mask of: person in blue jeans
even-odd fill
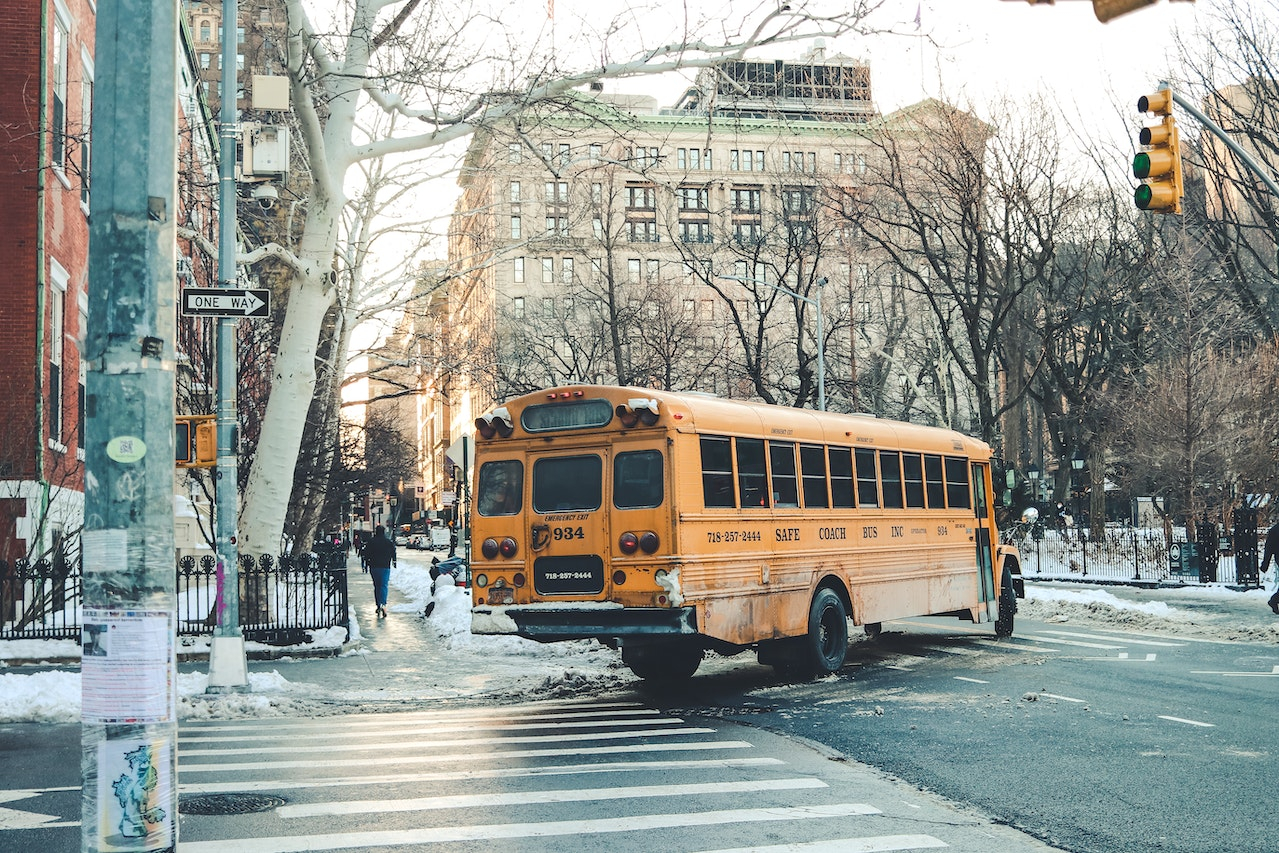
[[[363,548],[362,557],[367,570],[372,577],[376,607],[378,617],[385,617],[387,613],[386,608],[390,570],[396,563],[396,545],[387,535],[383,525],[377,525],[372,538]]]

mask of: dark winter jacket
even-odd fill
[[[373,537],[363,548],[362,555],[365,562],[369,568],[389,568],[396,560],[396,547],[393,541],[385,536]]]

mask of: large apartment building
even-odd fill
[[[798,376],[807,374],[808,405],[812,405],[817,344],[813,304],[820,292],[823,303],[825,368],[832,409],[856,410],[858,350],[880,345],[873,331],[883,299],[874,293],[897,280],[889,259],[869,251],[843,209],[858,197],[868,168],[884,150],[876,141],[889,134],[918,139],[930,111],[951,109],[932,100],[883,116],[873,106],[869,67],[845,56],[826,57],[820,47],[798,61],[735,61],[704,71],[674,107],[660,108],[651,97],[608,95],[597,85],[567,105],[529,115],[475,137],[465,166],[451,236],[450,334],[464,336],[472,359],[463,382],[453,381],[455,429],[463,429],[495,399],[566,381],[660,386],[737,397],[759,397],[761,387],[777,390],[777,402],[794,403]]]

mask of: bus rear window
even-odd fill
[[[880,451],[879,456],[881,475],[883,504],[884,508],[902,508],[904,504],[900,454],[895,451]]]
[[[856,506],[852,461],[852,451],[848,448],[831,447],[829,450],[832,505],[837,508],[851,508]]]
[[[773,500],[775,507],[798,507],[798,488],[794,444],[779,442],[770,442],[769,447]]]
[[[826,479],[826,463],[824,450],[821,446],[811,445],[800,445],[800,459],[803,487],[804,507],[828,507]]]
[[[613,417],[613,408],[607,399],[590,399],[531,405],[522,412],[520,419],[522,428],[531,433],[564,430],[599,428],[607,425]]]
[[[481,516],[493,516],[514,515],[522,510],[523,483],[523,464],[517,460],[504,460],[484,463],[479,470],[476,500],[476,508]]]
[[[664,470],[662,453],[656,450],[619,453],[614,459],[613,502],[617,509],[652,508],[662,505],[664,496]]]
[[[875,451],[858,447],[855,451],[855,460],[857,487],[858,506],[862,508],[875,508],[879,506],[878,499],[878,480],[875,459]]]
[[[705,507],[734,507],[731,440],[727,438],[702,436],[700,440],[701,464]]]
[[[925,508],[925,503],[922,462],[920,454],[915,453],[904,453],[902,456],[906,506],[910,508]]]
[[[597,454],[567,457],[550,457],[537,460],[533,467],[532,499],[534,512],[551,513],[569,511],[596,510],[601,507],[602,483],[602,460]]]

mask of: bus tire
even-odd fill
[[[1011,575],[1008,570],[1004,570],[1001,580],[1000,592],[998,602],[998,612],[994,627],[996,637],[1008,637],[1013,634],[1015,617],[1017,606],[1016,594]]]
[[[807,662],[818,675],[832,673],[839,670],[846,660],[849,635],[847,610],[840,596],[832,589],[824,587],[817,591],[811,604],[808,622]]]
[[[703,658],[704,650],[698,640],[682,640],[622,646],[622,661],[636,676],[642,679],[659,683],[668,683],[686,680],[696,672]]]

